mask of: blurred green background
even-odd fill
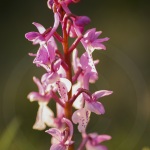
[[[102,116],[97,116],[93,114],[87,131],[92,132],[97,131],[101,134],[109,134],[113,137],[111,141],[104,143],[108,146],[110,150],[150,150],[150,121],[149,117],[150,97],[149,93],[150,87],[149,85],[150,81],[150,37],[150,1],[146,0],[104,0],[81,0],[80,4],[72,5],[71,8],[74,13],[80,15],[86,15],[90,17],[92,21],[88,28],[95,27],[99,30],[103,31],[102,37],[110,36],[110,40],[106,43],[107,51],[94,51],[94,58],[100,59],[100,62],[97,67],[100,77],[97,83],[91,86],[91,90],[106,89],[112,90],[114,91],[113,95],[104,98],[100,101],[104,104],[106,110],[106,114]],[[36,68],[32,63],[33,58],[31,58],[26,54],[29,52],[35,52],[38,47],[33,45],[24,38],[24,33],[31,31],[37,31],[31,23],[34,21],[40,23],[46,27],[53,26],[53,13],[47,8],[46,1],[40,0],[15,0],[13,1],[2,1],[0,4],[0,15],[1,23],[0,21],[1,30],[0,34],[1,42],[0,69],[1,67],[0,90],[0,150],[48,150],[50,145],[50,136],[42,131],[36,131],[32,129],[35,119],[38,107],[37,103],[30,103],[26,97],[29,92],[38,90],[32,81],[32,76],[40,77],[44,69]],[[80,135],[75,129],[75,136],[78,137],[77,143],[80,143]]]

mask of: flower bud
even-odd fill
[[[77,16],[75,20],[75,24],[78,26],[82,26],[83,27],[91,22],[90,18],[86,16]]]

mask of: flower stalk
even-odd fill
[[[64,56],[65,62],[68,66],[68,70],[66,72],[66,77],[72,84],[72,76],[71,61],[71,57],[69,53],[69,47],[68,38],[68,34],[66,29],[67,25],[67,19],[66,17],[62,28],[63,32],[63,41],[62,45],[63,45]],[[64,114],[67,119],[71,120],[72,114],[72,105],[69,101],[71,99],[72,95],[72,86],[70,90],[68,93],[68,100],[67,102],[66,100],[65,109],[64,107],[65,114]],[[73,145],[69,145],[68,150],[74,150],[74,145],[72,144]]]

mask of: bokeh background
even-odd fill
[[[113,137],[111,141],[105,143],[110,150],[150,150],[150,121],[149,117],[150,97],[149,93],[150,87],[149,85],[150,81],[150,37],[150,2],[147,0],[93,0],[81,0],[80,4],[72,5],[71,8],[74,13],[80,15],[86,15],[90,17],[92,21],[88,28],[95,27],[99,30],[103,31],[102,37],[110,37],[110,41],[106,43],[107,51],[94,51],[94,58],[100,59],[100,63],[96,66],[99,72],[100,78],[95,84],[91,86],[91,90],[94,91],[100,89],[108,89],[114,91],[113,95],[101,99],[101,101],[104,105],[106,110],[106,114],[102,116],[97,116],[93,114],[87,131],[92,132],[97,131],[101,134],[109,134]],[[0,47],[1,51],[0,58],[0,112],[0,150],[38,150],[49,149],[50,143],[50,136],[42,131],[36,131],[32,129],[35,119],[38,107],[37,103],[30,103],[26,97],[29,92],[37,89],[32,80],[32,76],[40,77],[43,72],[43,69],[35,67],[32,63],[33,58],[31,58],[26,54],[29,52],[35,52],[38,47],[34,46],[24,38],[24,34],[27,32],[36,30],[32,24],[33,21],[41,23],[46,27],[53,26],[53,13],[47,8],[46,1],[40,0],[15,0],[13,1],[1,1],[0,6],[0,30],[1,28],[0,37]],[[75,129],[75,137],[76,135],[78,144],[80,141],[80,135]]]

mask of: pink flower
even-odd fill
[[[25,34],[25,38],[29,40],[30,41],[32,41],[34,45],[39,44],[41,45],[48,41],[51,37],[52,35],[53,37],[53,34],[57,29],[59,25],[59,17],[58,13],[54,13],[54,21],[55,21],[52,29],[50,29],[50,28],[46,30],[41,24],[34,22],[33,21],[33,25],[35,25],[39,32],[29,32]]]
[[[60,130],[56,128],[51,128],[51,129],[44,131],[53,136],[57,141],[57,142],[54,143],[56,144],[52,144],[51,148],[50,146],[50,150],[67,150],[68,146],[74,143],[71,139],[72,139],[73,133],[73,126],[71,121],[65,118],[63,118],[62,121],[67,124],[67,127],[62,131],[60,131]]]
[[[54,92],[58,91],[58,92],[61,97],[61,103],[64,104],[67,100],[68,102],[68,93],[70,90],[72,85],[70,81],[68,79],[60,77],[60,75],[56,72],[51,72],[44,74],[42,77],[42,82],[46,84],[47,85],[48,85],[49,92],[50,91],[54,91]]]
[[[112,91],[105,90],[101,90],[99,91],[98,91],[92,94],[92,99],[90,99],[90,97],[85,94],[84,93],[85,103],[85,108],[92,112],[96,113],[96,114],[100,115],[105,113],[105,110],[102,104],[103,103],[97,102],[97,98],[98,99],[102,97],[107,96],[113,93]]]
[[[96,133],[92,133],[87,135],[88,136],[88,140],[85,146],[86,146],[86,150],[107,150],[107,147],[100,144],[104,141],[106,141],[111,139],[111,136],[107,135],[99,135]]]
[[[27,98],[32,102],[33,101],[48,102],[49,101],[51,97],[51,93],[47,91],[47,86],[45,86],[41,83],[39,79],[35,77],[33,77],[33,81],[34,81],[38,88],[39,92],[32,92],[28,94]]]
[[[83,53],[80,59],[77,56],[77,50],[74,50],[73,55],[73,68],[76,75],[76,71],[77,73],[79,66],[82,70],[82,71],[79,76],[77,80],[77,83],[73,85],[73,94],[75,94],[79,87],[80,88],[87,89],[88,91],[89,87],[89,82],[92,83],[93,83],[97,80],[98,76],[97,76],[98,74],[94,64],[93,63],[93,62],[87,53],[88,52]],[[80,94],[74,102],[73,105],[76,109],[79,109],[83,107],[83,105],[84,99],[82,94]]]
[[[86,45],[90,51],[91,53],[96,49],[102,50],[100,49],[106,50],[106,48],[104,44],[102,42],[108,41],[110,39],[106,37],[107,38],[104,38],[98,39],[98,36],[103,32],[99,31],[97,31],[97,33],[95,28],[91,29],[90,29],[87,31],[86,32],[84,35],[84,40],[86,44]]]
[[[57,71],[59,68],[61,64],[61,60],[60,58],[56,58],[56,54],[57,46],[55,42],[53,37],[51,37],[47,43],[47,45],[45,44],[41,45],[37,53],[38,54],[33,54],[31,53],[28,55],[32,56],[36,56],[34,60],[33,59],[33,63],[35,63],[38,67],[41,66],[47,70],[48,71],[52,70],[53,71]]]
[[[76,123],[80,124],[78,126],[78,131],[84,133],[85,131],[90,118],[90,111],[84,108],[82,108],[80,109],[75,111],[72,116],[72,120],[74,124],[78,124]]]
[[[50,127],[53,127],[54,125],[54,114],[52,110],[46,105],[49,103],[45,102],[38,102],[39,106],[39,108],[37,114],[36,120],[33,126],[33,129],[40,130],[44,130],[46,127],[46,125]]]
[[[45,86],[40,82],[38,78],[34,77],[33,76],[33,80],[38,87],[39,92],[33,92],[29,93],[27,97],[31,102],[34,101],[38,101],[39,107],[37,114],[36,121],[34,125],[33,124],[33,129],[42,130],[46,128],[46,125],[51,126],[53,126],[54,122],[54,114],[53,112],[47,105],[51,97],[51,92],[48,92],[47,90],[47,86]]]
[[[91,98],[87,95],[85,93],[83,94],[85,102],[85,104],[84,108],[78,110],[73,113],[72,118],[73,123],[78,124],[76,123],[80,124],[78,126],[79,133],[80,132],[84,133],[86,129],[87,125],[89,121],[91,112],[93,112],[99,115],[104,114],[105,112],[105,110],[102,104],[103,103],[97,102],[97,99],[102,97],[105,96],[112,94],[112,91],[102,90],[96,92],[91,95],[92,98]]]
[[[78,55],[78,53],[76,49],[75,49],[73,53],[73,68],[75,73],[75,75],[78,70],[79,67],[80,69],[81,67],[82,71],[79,76],[79,80],[78,80],[79,82],[83,80],[82,79],[86,81],[87,82],[88,82],[92,83],[96,81],[98,77],[98,75],[97,77],[98,73],[95,66],[95,62],[98,63],[96,62],[98,61],[93,61],[92,57],[89,56],[87,52],[83,53],[80,58],[80,60],[77,55]],[[86,79],[86,75],[89,79],[89,80]],[[84,89],[86,88],[84,87],[83,87]]]
[[[28,40],[33,42],[33,44],[40,44],[40,45],[44,43],[45,43],[45,39],[44,35],[43,35],[46,30],[41,24],[34,22],[31,24],[35,25],[35,26],[38,30],[40,32],[29,32],[25,34],[26,39],[28,39]]]
[[[89,80],[91,80],[93,83],[96,79],[97,81],[98,75],[98,73],[95,66],[92,56],[90,55],[86,52],[84,53],[83,53],[80,59],[80,61],[81,67],[84,71],[86,75],[87,73],[90,74],[89,77],[90,75]]]

